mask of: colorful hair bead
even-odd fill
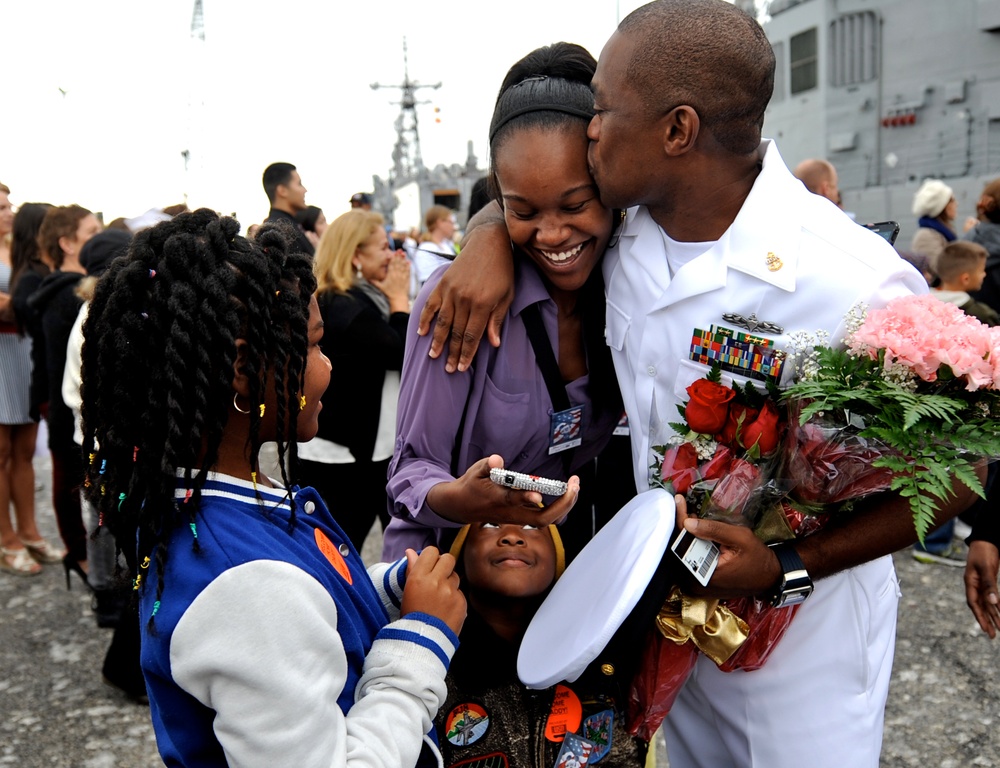
[[[198,538],[196,523],[192,522],[189,526],[193,534],[194,539]]]
[[[151,618],[156,616],[160,607],[161,602],[158,600],[154,602],[154,603],[151,615]]]
[[[264,415],[265,414],[266,406],[265,404],[260,404],[259,409],[259,415],[262,419]]]
[[[150,269],[149,271],[149,275],[150,279],[151,279],[155,278],[156,274],[156,270],[154,269]]]
[[[299,395],[299,406],[300,410],[304,410],[307,403],[307,399],[305,395]]]
[[[121,512],[121,507],[124,501],[127,497],[128,496],[124,493],[120,493],[119,496],[118,511]]]

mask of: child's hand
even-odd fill
[[[406,549],[407,565],[406,581],[401,606],[401,617],[413,612],[426,613],[445,622],[458,635],[466,619],[467,608],[465,596],[459,589],[459,577],[455,570],[456,560],[451,554],[442,554],[434,547],[426,547],[419,555],[412,549]]]

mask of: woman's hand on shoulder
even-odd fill
[[[503,457],[494,454],[473,464],[465,474],[453,481],[438,484],[432,487],[427,496],[427,503],[435,513],[454,522],[465,523],[510,523],[543,527],[561,520],[566,517],[574,505],[579,493],[579,478],[574,475],[569,479],[566,493],[547,506],[542,495],[536,492],[517,490],[498,485],[490,479],[490,469],[504,467]]]
[[[508,232],[502,216],[492,210],[488,216],[485,209],[476,216],[484,215],[482,223],[473,231],[471,223],[460,253],[430,294],[419,319],[418,334],[432,336],[430,356],[436,359],[443,350],[447,352],[446,371],[466,371],[474,357],[485,331],[493,347],[499,347],[501,325],[514,296],[514,274],[512,249]]]

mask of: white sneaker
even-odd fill
[[[953,527],[953,539],[957,539],[963,541],[972,533],[972,527],[958,518],[955,517]]]
[[[917,549],[912,549],[912,555],[913,559],[919,562],[927,564],[938,564],[956,567],[964,567],[967,559],[968,549],[965,545],[958,542],[953,541],[941,553],[933,553]]]

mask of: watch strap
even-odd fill
[[[776,556],[782,571],[782,577],[776,591],[772,596],[771,603],[773,607],[785,607],[802,602],[811,594],[813,587],[812,581],[801,559],[791,542],[783,541],[768,545]]]

